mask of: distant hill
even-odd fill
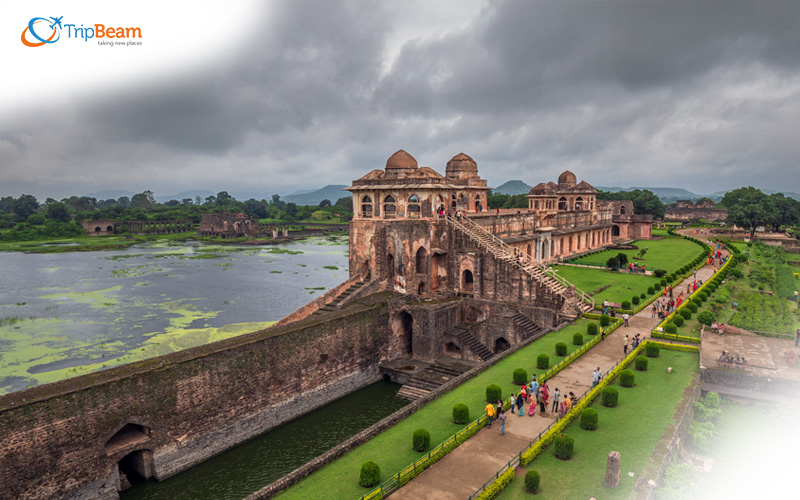
[[[800,201],[800,194],[795,192],[785,192],[776,190],[766,189],[762,189],[758,188],[764,193],[769,194],[781,193],[785,196]],[[707,196],[718,202],[728,191],[719,191]]]
[[[90,198],[94,198],[98,200],[118,199],[121,197],[125,196],[129,198],[136,194],[135,192],[122,190],[103,190],[83,195]]]
[[[171,200],[175,200],[180,201],[186,198],[191,198],[189,199],[195,200],[196,196],[200,196],[203,201],[205,198],[212,195],[216,195],[216,192],[213,192],[205,190],[188,190],[190,191],[185,191],[172,195],[162,195],[154,194],[155,200],[159,203],[164,203]]]
[[[350,196],[350,193],[346,191],[342,191],[342,189],[349,186],[343,185],[329,185],[317,190],[306,193],[296,194],[292,194],[281,198],[282,201],[294,203],[298,205],[318,205],[321,201],[328,199],[333,205],[339,198]]]
[[[509,180],[497,187],[492,190],[493,193],[498,194],[514,195],[521,194],[528,194],[532,187],[526,183],[520,180]]]

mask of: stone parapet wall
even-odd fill
[[[130,452],[143,449],[153,453],[154,478],[163,479],[291,419],[377,380],[379,361],[396,356],[385,303],[328,316],[325,322],[262,331],[148,360],[2,396],[0,400],[0,466],[4,497],[22,500],[61,498],[89,499],[116,498],[117,462]],[[150,436],[140,443],[106,454],[105,443],[128,423],[147,428]]]

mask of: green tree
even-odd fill
[[[226,205],[235,200],[227,191],[221,191],[216,195],[216,199],[215,203],[220,206]]]
[[[37,212],[39,207],[39,203],[33,195],[22,194],[19,198],[15,200],[12,207],[12,211],[16,214],[17,220],[24,221],[31,215]]]
[[[606,192],[598,191],[597,196],[597,200],[628,200],[633,201],[635,214],[649,214],[656,218],[663,218],[665,210],[664,204],[652,191],[635,189],[630,191]]]
[[[322,208],[330,208],[332,205],[329,199],[324,199],[319,203],[319,207]]]
[[[780,216],[772,198],[752,186],[748,186],[730,191],[723,196],[721,202],[728,210],[728,221],[749,230],[751,239],[753,238],[756,228],[760,226],[773,226]]]
[[[135,194],[131,199],[131,206],[134,208],[139,208],[143,209],[148,210],[152,209],[156,203],[153,194],[153,192],[149,190],[146,190],[141,193]]]
[[[787,197],[782,193],[776,193],[769,196],[774,204],[778,214],[777,219],[772,223],[775,233],[779,231],[781,226],[795,226],[800,219],[800,201]]]
[[[344,211],[352,214],[353,210],[352,196],[347,196],[338,199],[334,205],[334,207],[341,211]]]
[[[52,220],[59,222],[68,222],[70,219],[70,215],[66,205],[64,203],[56,202],[54,203],[48,203],[46,210],[46,217]]]

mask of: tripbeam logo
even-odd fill
[[[62,17],[52,17],[48,19],[39,17],[32,18],[29,22],[27,27],[22,31],[21,40],[24,45],[30,47],[38,47],[57,42],[61,36],[61,21]],[[46,38],[36,32],[37,29],[45,34]],[[44,29],[44,25],[49,25],[49,30]],[[32,41],[30,40],[28,34],[35,39]],[[52,29],[52,33],[48,32]]]
[[[141,46],[143,42],[130,39],[142,39],[142,32],[140,27],[113,27],[102,24],[96,24],[85,27],[82,23],[79,28],[74,24],[63,24],[66,39],[81,39],[85,42],[98,37],[97,44],[105,46]],[[21,35],[21,43],[28,47],[39,47],[57,42],[62,38],[62,16],[49,18],[37,17],[31,19]],[[99,39],[128,39],[127,41],[102,40]]]

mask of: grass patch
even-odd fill
[[[292,499],[329,498],[332,492],[336,492],[336,498],[358,498],[368,491],[358,485],[359,466],[365,461],[374,460],[381,466],[383,481],[423,455],[411,449],[411,437],[415,429],[424,428],[431,433],[431,448],[437,446],[464,426],[451,423],[453,405],[459,402],[468,405],[471,421],[482,415],[485,404],[485,387],[493,383],[501,386],[504,398],[519,388],[512,383],[512,370],[522,367],[528,371],[529,376],[533,373],[540,374],[547,370],[535,369],[537,355],[544,352],[553,357],[555,344],[559,342],[571,343],[573,332],[585,333],[589,320],[582,319],[558,331],[549,334],[511,355],[477,376],[430,403],[406,419],[301,481],[276,497],[282,500]],[[569,353],[579,347],[569,345]]]
[[[591,407],[598,412],[599,424],[596,431],[587,431],[580,428],[578,418],[565,431],[575,438],[575,457],[568,462],[560,461],[553,456],[552,447],[538,457],[528,466],[541,474],[540,489],[535,498],[569,500],[595,497],[605,499],[628,499],[637,479],[650,459],[666,428],[673,424],[673,415],[683,397],[684,391],[697,372],[698,354],[663,350],[659,358],[651,359],[648,372],[637,372],[635,388],[623,388],[614,383],[620,392],[620,402],[617,408],[604,408],[597,399]],[[609,451],[620,451],[622,470],[619,488],[611,489],[604,486],[607,459]],[[505,500],[527,500],[532,497],[524,491],[524,482],[518,481],[513,483],[497,498]],[[672,366],[674,371],[668,374],[666,368]],[[627,472],[635,472],[631,478]]]
[[[338,270],[340,269],[336,266],[330,265],[325,265],[327,266],[323,266],[323,268],[333,270]]]
[[[612,286],[595,295],[595,301],[601,304],[605,299],[618,304],[624,300],[630,301],[633,295],[637,296],[646,291],[649,286],[658,287],[659,279],[653,276],[646,276],[639,274],[633,274],[625,272],[615,272],[596,269],[591,269],[568,266],[556,266],[559,275],[565,278],[579,288],[588,292],[610,284]]]
[[[636,241],[632,243],[640,248],[636,250],[607,250],[569,260],[570,263],[605,266],[607,260],[621,253],[625,253],[630,261],[638,260],[639,264],[645,264],[647,270],[664,269],[671,273],[691,261],[700,254],[701,250],[700,246],[688,240],[681,238],[666,238],[658,241]],[[637,256],[646,246],[648,249],[643,259]]]

